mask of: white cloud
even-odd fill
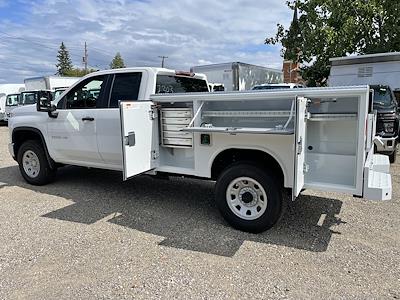
[[[158,55],[165,55],[169,57],[166,62],[167,67],[187,70],[195,64],[240,61],[278,68],[281,68],[280,47],[263,46],[264,37],[274,35],[277,23],[289,24],[291,17],[290,11],[282,0],[264,1],[235,0],[227,1],[205,0],[200,1],[178,0],[173,1],[151,0],[120,0],[116,1],[106,0],[43,0],[30,4],[24,1],[29,13],[25,13],[22,21],[4,19],[0,21],[0,81],[19,81],[28,76],[34,76],[54,73],[57,49],[62,40],[70,50],[74,64],[81,65],[84,41],[87,41],[89,48],[89,62],[92,67],[106,68],[115,53],[119,50],[128,66],[160,65]],[[11,37],[1,33],[6,31]]]

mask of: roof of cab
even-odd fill
[[[115,69],[103,70],[95,72],[88,74],[82,78],[87,78],[98,75],[105,75],[112,74],[125,73],[141,71],[147,71],[154,74],[163,73],[169,73],[172,75],[176,74],[178,71],[171,69],[155,67],[132,67],[128,68],[123,68]],[[198,79],[204,79],[207,77],[203,74],[201,74],[197,73],[193,76]],[[177,76],[181,76],[183,75],[179,75]]]

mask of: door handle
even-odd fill
[[[86,116],[88,117],[84,117],[83,116],[82,121],[94,121],[94,118],[92,117],[90,117]]]

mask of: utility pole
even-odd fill
[[[83,61],[85,72],[86,75],[88,72],[88,57],[87,44],[85,40],[84,53]]]
[[[169,58],[166,56],[157,56],[162,59],[161,66],[163,69],[164,67],[165,59]]]

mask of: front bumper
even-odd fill
[[[16,157],[14,151],[14,143],[9,143],[8,145],[8,149],[10,154],[13,158],[15,161]]]
[[[376,148],[377,152],[384,153],[391,153],[396,150],[397,141],[398,137],[396,135],[395,137],[387,138],[381,137],[380,139],[382,142],[382,144],[378,143],[376,144]]]

